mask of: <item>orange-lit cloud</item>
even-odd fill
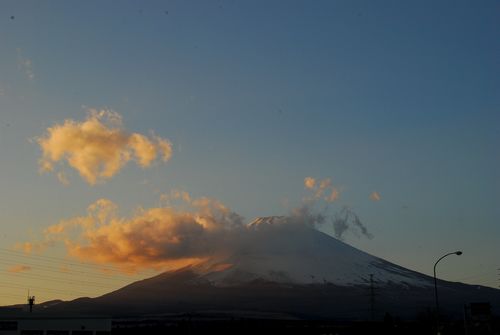
[[[19,273],[31,270],[31,267],[26,265],[24,265],[18,264],[20,265],[15,265],[8,268],[7,271],[11,273]]]
[[[101,199],[89,206],[87,215],[61,221],[57,224],[50,226],[45,230],[46,240],[52,242],[63,241],[69,254],[80,259],[105,264],[111,263],[119,266],[127,273],[143,268],[153,268],[160,269],[166,267],[174,268],[191,264],[205,260],[216,252],[221,252],[221,246],[227,238],[228,232],[242,227],[242,218],[216,200],[205,198],[193,199],[186,193],[179,193],[190,210],[177,210],[171,207],[159,207],[139,210],[133,217],[125,218],[117,216],[117,205],[106,199]]]
[[[328,178],[325,179],[320,181],[317,190],[317,195],[318,197],[322,195],[325,191],[326,190],[331,187],[331,180]]]
[[[381,197],[379,193],[375,191],[370,194],[370,199],[373,201],[377,202],[381,200]]]
[[[48,128],[46,134],[36,139],[42,151],[42,156],[39,162],[40,170],[44,172],[54,171],[56,163],[65,162],[79,173],[90,185],[111,178],[120,171],[123,166],[132,160],[144,168],[149,167],[158,157],[165,162],[169,160],[172,154],[172,146],[169,141],[154,135],[148,137],[138,133],[129,133],[123,129],[121,117],[118,113],[108,110],[97,111],[92,109],[88,113],[87,117],[84,121],[80,122],[69,119]],[[63,171],[56,174],[62,183],[67,184],[67,178]]]
[[[47,241],[39,242],[28,242],[16,243],[15,248],[16,249],[21,250],[24,252],[28,254],[33,253],[39,253],[43,252],[46,248],[53,245],[53,241],[45,240]]]
[[[326,197],[326,201],[328,202],[332,202],[336,201],[339,197],[340,193],[337,188],[333,188],[331,191],[330,195]]]
[[[312,200],[322,199],[328,202],[332,202],[336,201],[339,197],[340,193],[339,189],[333,186],[330,178],[326,178],[322,180],[317,180],[312,177],[306,177],[304,180],[304,186],[308,189],[314,192],[313,197],[312,195]]]
[[[313,189],[315,188],[316,180],[314,178],[310,177],[306,177],[304,180],[304,186],[308,189]]]
[[[328,224],[332,224],[336,237],[341,239],[348,230],[358,236],[372,237],[367,229],[352,211],[344,208],[332,218],[325,208],[318,212],[314,207],[314,203],[309,201],[295,209],[287,216],[259,219],[245,226],[242,218],[219,201],[211,198],[194,198],[187,192],[175,190],[161,196],[158,207],[137,209],[133,216],[125,217],[118,215],[118,205],[107,199],[100,199],[89,206],[85,215],[66,219],[45,229],[43,241],[27,242],[18,246],[27,252],[38,251],[60,243],[64,244],[68,254],[83,261],[97,263],[104,267],[112,265],[116,266],[125,273],[132,273],[145,269],[164,270],[177,268],[195,264],[202,266],[218,264],[231,266],[226,257],[244,252],[254,245],[274,248],[277,242],[285,240],[287,244],[300,243],[306,234],[306,229],[311,229]],[[325,181],[323,189],[329,185],[327,197],[336,198],[336,193],[329,183]]]

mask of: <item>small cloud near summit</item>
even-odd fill
[[[381,200],[381,197],[379,193],[375,191],[370,194],[370,199],[375,202],[377,202]]]
[[[305,188],[314,192],[312,199],[317,200],[323,198],[327,202],[333,202],[337,200],[340,196],[340,192],[337,188],[333,186],[330,178],[326,178],[322,180],[317,180],[312,177],[306,177],[304,180],[304,184]]]
[[[307,189],[314,189],[315,185],[316,182],[314,178],[310,177],[306,177],[304,180],[304,184]]]

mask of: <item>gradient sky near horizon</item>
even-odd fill
[[[1,1],[0,6],[0,218],[0,305],[23,301],[27,286],[45,287],[37,291],[42,300],[77,297],[80,292],[64,274],[64,250],[55,248],[27,259],[11,250],[15,243],[36,239],[45,228],[67,218],[85,215],[88,206],[101,197],[115,201],[124,217],[140,207],[156,207],[162,194],[182,189],[197,197],[215,197],[249,221],[256,217],[285,214],[305,197],[304,177],[329,178],[340,193],[332,207],[350,206],[375,237],[367,240],[348,233],[344,241],[365,251],[411,269],[431,275],[434,261],[447,251],[462,250],[465,254],[440,262],[439,274],[444,279],[497,287],[500,283],[500,150],[500,2],[491,0],[479,1],[129,1]],[[155,161],[148,169],[129,163],[106,182],[90,185],[68,166],[64,168],[69,185],[59,182],[55,173],[39,174],[40,148],[33,139],[46,134],[48,128],[70,119],[83,122],[90,108],[119,112],[127,131],[170,139],[174,153],[168,162]],[[151,271],[128,277],[91,268],[89,276],[96,285],[86,287],[85,295],[95,295],[109,291],[110,279],[125,283],[131,279],[152,275]],[[68,257],[67,266],[92,268]],[[34,267],[30,270],[20,268],[24,263]],[[3,285],[15,281],[18,287]]]

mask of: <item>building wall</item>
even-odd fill
[[[28,335],[100,335],[109,334],[111,331],[111,319],[89,318],[43,318],[26,318],[18,319],[0,320],[0,335],[13,335],[17,334]]]

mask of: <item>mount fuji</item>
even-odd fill
[[[433,281],[429,277],[396,265],[359,250],[318,230],[302,226],[289,227],[284,231],[281,226],[290,224],[286,222],[286,217],[263,217],[255,220],[249,224],[250,229],[255,230],[254,239],[246,246],[224,259],[201,264],[193,270],[206,273],[203,277],[216,286],[226,286],[242,284],[257,280],[276,283],[300,285],[323,284],[330,284],[344,286],[366,285],[370,281],[370,274],[381,284],[396,283],[403,286],[426,287],[433,286]]]
[[[214,255],[206,262],[163,273],[151,278],[135,282],[117,290],[96,298],[81,298],[47,307],[45,312],[101,313],[115,316],[172,313],[201,313],[220,311],[235,314],[242,312],[262,313],[297,318],[315,318],[367,319],[370,311],[381,317],[387,312],[406,318],[412,318],[434,308],[434,283],[432,277],[410,270],[359,250],[337,239],[306,225],[289,223],[286,217],[263,217],[255,220],[247,226],[248,234],[243,243],[230,252]],[[487,301],[495,308],[500,307],[500,291],[492,288],[438,280],[442,309],[448,314],[461,314],[464,303]]]

